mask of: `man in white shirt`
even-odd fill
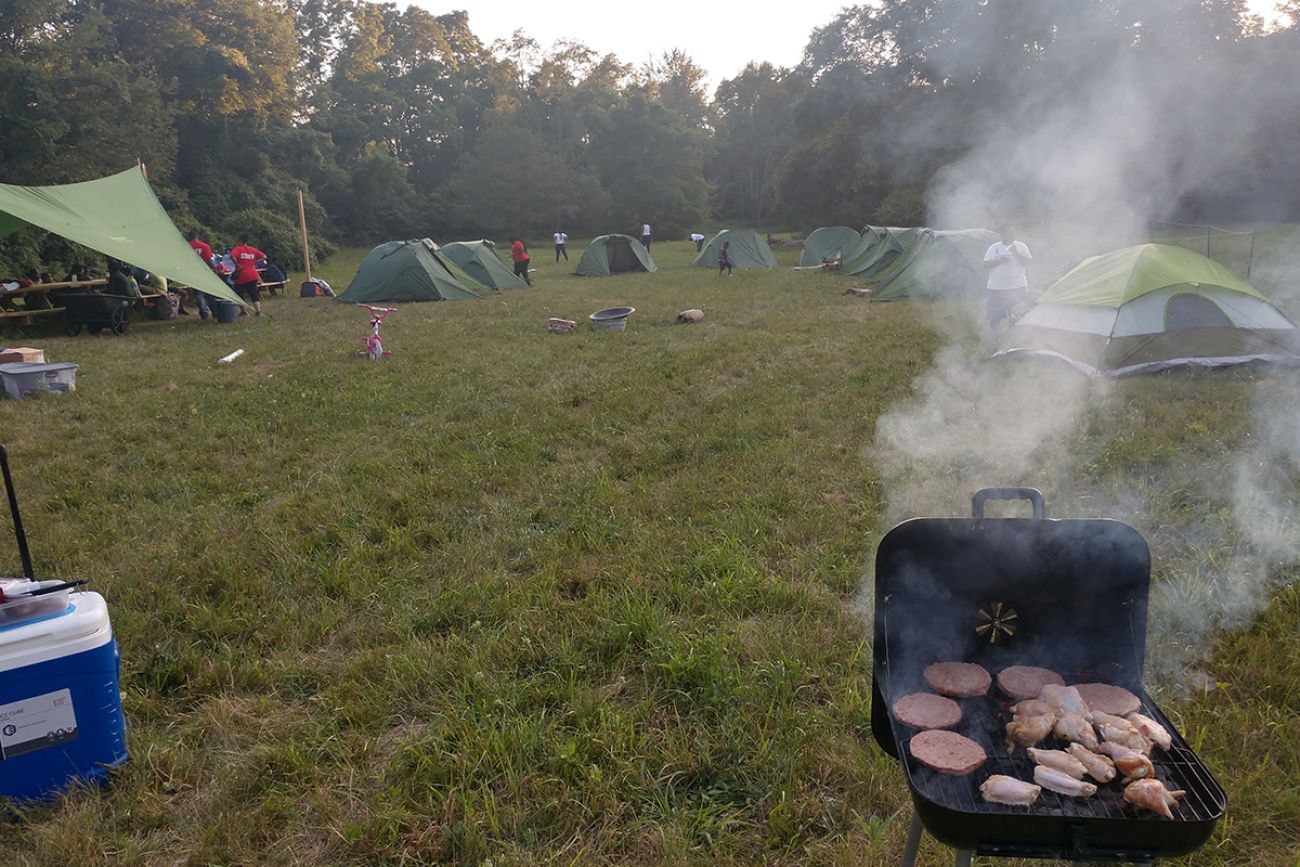
[[[643,223],[641,230],[641,238],[643,245],[647,250],[650,248],[652,236],[651,226],[647,223]]]
[[[983,261],[988,271],[986,310],[990,328],[997,329],[1004,320],[1009,320],[1014,306],[1028,302],[1028,283],[1025,265],[1033,259],[1025,243],[1016,240],[1014,227],[1007,225],[1001,229],[1002,240],[987,248]]]
[[[567,238],[567,234],[561,231],[557,231],[553,236],[555,245],[555,260],[557,264],[562,256],[567,263],[568,259],[566,247]]]
[[[701,253],[705,236],[701,233],[695,232],[689,236],[691,241],[695,243],[697,251]]]

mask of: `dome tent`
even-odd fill
[[[1047,290],[1025,316],[1003,334],[993,357],[1028,355],[1058,358],[1089,374],[1122,375],[1184,365],[1219,366],[1259,361],[1300,365],[1300,334],[1293,323],[1258,291],[1212,260],[1185,248],[1145,243],[1087,259]]]
[[[912,297],[929,298],[948,298],[982,292],[987,283],[987,271],[982,263],[985,252],[999,238],[995,233],[982,229],[958,230],[936,230],[922,228],[907,231],[914,233],[911,244],[883,269],[868,275],[859,271],[853,273],[865,277],[871,283],[875,300],[886,301]]]
[[[776,261],[765,240],[752,230],[736,230],[724,229],[714,236],[693,261],[691,265],[716,268],[718,264],[718,251],[724,242],[730,242],[729,253],[734,268],[776,268]]]
[[[861,239],[859,232],[846,226],[831,226],[819,228],[810,233],[803,243],[800,261],[800,267],[819,266],[824,262],[834,260],[838,254],[843,262],[858,245]]]
[[[347,289],[338,296],[338,300],[354,303],[450,300],[480,298],[491,290],[471,277],[440,251],[436,244],[427,238],[387,242],[372,249],[363,260]]]
[[[521,278],[515,275],[512,269],[503,262],[495,251],[495,244],[491,241],[484,239],[472,241],[453,242],[442,245],[438,249],[474,279],[490,288],[498,290],[527,288],[528,284]]]
[[[639,240],[623,234],[609,234],[596,237],[590,242],[572,273],[581,276],[612,276],[617,273],[640,272],[654,272],[657,267],[648,250]]]

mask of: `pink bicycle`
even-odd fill
[[[364,354],[372,361],[376,361],[385,356],[391,355],[391,351],[384,348],[380,333],[381,326],[385,318],[398,308],[377,307],[359,303],[355,305],[367,309],[371,315],[370,323],[371,327],[371,334],[363,342],[364,349],[357,349],[358,354]]]

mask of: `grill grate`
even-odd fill
[[[914,731],[891,719],[909,786],[918,795],[950,811],[976,815],[1005,816],[1070,822],[1080,820],[1121,820],[1128,823],[1167,825],[1178,822],[1203,822],[1217,820],[1227,805],[1199,759],[1169,720],[1147,696],[1142,696],[1142,713],[1162,724],[1170,732],[1173,743],[1167,752],[1154,747],[1150,756],[1157,776],[1171,791],[1183,790],[1187,793],[1172,809],[1173,821],[1126,803],[1119,783],[1099,784],[1097,794],[1090,798],[1073,798],[1044,789],[1032,806],[1014,806],[988,803],[981,798],[978,786],[991,775],[1002,774],[1032,783],[1034,763],[1023,748],[1017,748],[1014,756],[1008,755],[1005,742],[1005,723],[1011,719],[1010,702],[994,698],[962,699],[963,721],[955,730],[983,746],[990,757],[984,768],[963,777],[939,773],[922,765],[911,756],[910,741]],[[1049,737],[1043,748],[1062,748],[1066,745]],[[981,848],[996,853],[1006,847],[993,843]],[[1080,680],[1066,676],[1072,683]]]

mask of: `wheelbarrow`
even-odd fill
[[[64,294],[60,300],[64,307],[63,319],[66,333],[70,336],[78,336],[85,325],[90,334],[98,334],[106,327],[115,335],[123,335],[128,332],[131,307],[135,299],[118,295],[105,295],[90,293]]]

